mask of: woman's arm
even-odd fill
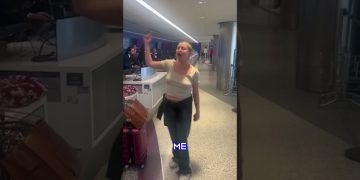
[[[195,121],[199,120],[200,116],[200,106],[199,101],[200,103],[199,98],[200,100],[199,95],[199,84],[195,84],[192,86],[193,92],[193,97],[196,111],[194,115],[194,121]]]
[[[122,25],[123,13],[123,4],[122,0],[72,0],[73,4],[74,10],[81,15],[102,23],[105,23],[111,25],[115,25],[120,26]]]
[[[147,66],[157,69],[161,69],[163,68],[161,62],[157,61],[153,61],[152,56],[151,58],[150,46],[151,45],[149,45],[152,39],[152,38],[151,34],[148,34],[144,36],[144,53],[145,59]]]

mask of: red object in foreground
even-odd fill
[[[147,141],[146,128],[145,126],[140,129],[137,129],[130,126],[124,126],[123,131],[123,161],[125,165],[134,165],[139,166],[142,168],[144,167],[147,156]]]

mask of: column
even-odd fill
[[[218,49],[218,62],[216,63],[217,67],[217,89],[225,91],[231,89],[233,83],[232,79],[233,71],[232,65],[234,64],[236,57],[235,51],[236,49],[236,41],[237,23],[233,21],[231,22],[223,22],[219,23],[220,25],[220,31]]]

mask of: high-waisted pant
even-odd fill
[[[174,161],[176,161],[179,165],[179,174],[187,174],[192,172],[189,165],[190,161],[188,148],[189,148],[187,140],[190,132],[192,115],[192,95],[190,97],[178,102],[175,102],[165,99],[164,110],[164,118],[165,124],[168,128],[171,138],[173,144],[172,148],[172,152],[174,157]],[[182,143],[186,143],[186,149],[174,149],[174,144],[180,144]]]

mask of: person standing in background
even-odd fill
[[[133,44],[132,48],[133,47],[135,51],[136,56],[138,52],[137,49],[138,51],[137,46],[136,44]]]
[[[139,64],[137,60],[135,58],[135,49],[132,47],[128,47],[124,55],[123,60],[123,68],[124,70],[129,69],[134,69],[139,68]]]
[[[210,45],[209,56],[210,60],[209,58],[210,61],[210,64],[212,64],[213,51],[213,47],[211,46]]]
[[[152,50],[151,56],[153,60],[158,61],[159,59],[158,55],[157,50],[158,49],[154,48]]]

